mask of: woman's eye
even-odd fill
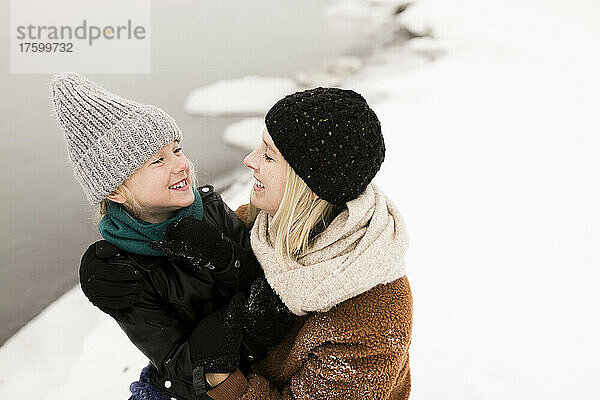
[[[152,162],[151,165],[159,163],[161,163],[163,160],[162,156],[161,158],[156,159],[156,161]]]
[[[177,148],[173,151],[175,154],[180,153],[182,152],[182,148],[180,147],[178,148]]]
[[[270,157],[269,157],[266,152],[265,154],[264,152],[264,157],[267,161],[271,161],[274,159]]]

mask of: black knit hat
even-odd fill
[[[319,197],[331,203],[341,205],[359,196],[366,188],[378,171],[384,159],[385,147],[379,120],[361,95],[351,90],[319,87],[289,95],[280,100],[270,109],[265,118],[267,130],[281,154],[294,170]]]

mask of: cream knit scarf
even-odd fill
[[[347,209],[335,218],[322,234],[318,236],[297,262],[289,260],[284,264],[277,263],[274,249],[269,238],[268,226],[270,217],[262,210],[257,217],[251,232],[251,243],[253,251],[264,270],[268,282],[290,310],[297,315],[303,315],[312,311],[324,312],[336,305],[369,290],[377,285],[391,282],[405,275],[404,255],[408,245],[408,237],[402,217],[394,205],[380,189],[371,183],[362,195],[346,204]]]

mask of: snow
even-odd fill
[[[61,400],[71,398],[74,393],[86,394],[86,399],[96,395],[88,395],[89,391],[97,391],[101,386],[101,395],[110,399],[125,399],[132,395],[128,389],[131,382],[138,379],[141,370],[149,361],[131,343],[111,317],[94,308],[97,320],[83,339],[81,353],[68,368],[65,383],[47,391],[45,399],[50,400]],[[86,307],[90,305],[81,293],[78,287],[71,290],[75,292],[78,298],[86,301]],[[104,382],[114,382],[115,384],[99,386],[99,378]]]
[[[189,94],[184,103],[184,108],[186,112],[193,115],[208,116],[263,116],[275,102],[286,95],[297,91],[298,87],[294,81],[288,78],[265,77],[255,76],[248,76],[238,79],[221,80],[194,90]]]
[[[262,140],[261,135],[265,125],[264,118],[247,118],[227,126],[223,134],[223,141],[231,146],[249,150],[254,149],[259,146]]]
[[[296,78],[299,83],[306,87],[311,87],[324,86],[335,87],[341,85],[343,81],[353,74],[359,71],[362,65],[362,61],[359,57],[353,56],[338,56],[324,61],[319,67],[300,72]]]
[[[49,306],[39,315],[6,342],[0,349],[0,399],[41,399],[54,400],[78,397],[89,399],[99,398],[127,398],[129,383],[138,378],[141,368],[148,363],[143,356],[130,342],[113,320],[91,305],[79,288],[75,287]]]
[[[538,2],[423,1],[416,3],[398,17],[419,30],[428,29],[446,45],[445,54],[429,65],[400,74],[388,73],[376,76],[366,71],[345,85],[365,93],[389,93],[384,100],[373,105],[384,128],[388,156],[375,180],[390,194],[404,214],[411,239],[407,263],[415,301],[413,338],[411,348],[413,399],[566,399],[589,399],[598,397],[600,369],[596,357],[600,354],[598,306],[600,298],[592,285],[600,279],[598,255],[592,251],[598,239],[598,189],[593,183],[598,166],[596,135],[600,128],[595,115],[600,84],[597,72],[600,68],[597,51],[599,7],[589,2]]]
[[[375,29],[387,23],[389,16],[393,14],[394,9],[406,3],[406,1],[390,0],[392,1],[354,0],[343,0],[333,4],[325,9],[325,15],[332,17],[349,18],[364,20]]]
[[[389,194],[403,214],[411,237],[406,264],[414,295],[414,324],[411,348],[412,399],[590,399],[598,397],[600,323],[597,310],[600,299],[596,286],[600,277],[597,245],[600,198],[597,185],[599,124],[596,115],[600,85],[597,44],[600,39],[600,7],[593,1],[530,0],[526,1],[419,0],[392,19],[414,32],[429,33],[431,37],[413,39],[403,48],[391,44],[366,59],[359,70],[344,76],[343,86],[363,93],[381,120],[387,147],[386,161],[374,181]],[[95,310],[75,287],[0,348],[0,398],[104,398],[121,398],[145,362],[113,323]],[[195,93],[188,103],[194,113],[213,114],[230,113],[262,116],[271,104],[295,87],[293,82],[256,86],[253,78],[216,83]],[[242,121],[227,132],[227,140],[251,148],[261,122]],[[236,205],[247,201],[247,179],[241,176],[236,187]]]

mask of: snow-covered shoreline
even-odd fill
[[[600,129],[595,113],[600,86],[597,44],[600,37],[600,7],[592,1],[530,1],[419,0],[394,18],[414,32],[431,33],[433,38],[412,39],[406,46],[384,45],[350,74],[344,75],[342,86],[362,92],[380,118],[386,141],[387,157],[375,181],[385,190],[403,214],[412,240],[407,255],[407,269],[415,300],[411,363],[414,399],[590,399],[598,397],[600,323],[596,307],[600,300],[595,284],[600,277],[600,260],[594,249],[599,238],[599,195],[594,172],[599,170],[596,135]],[[71,290],[0,348],[0,398],[46,399],[85,398],[126,398],[128,385],[146,362],[111,320],[89,305],[77,287]],[[232,128],[228,141],[250,148],[253,139],[242,134],[257,122]],[[232,208],[247,200],[243,176],[227,198]],[[349,12],[368,4],[386,4],[386,1],[348,2],[335,12]],[[56,315],[73,315],[69,324],[57,322]],[[417,55],[408,66],[403,50]],[[247,109],[256,115],[256,103]]]

